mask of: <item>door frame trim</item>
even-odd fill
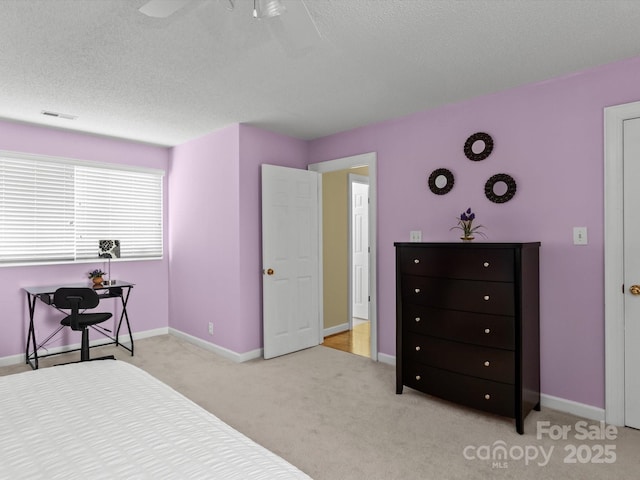
[[[371,300],[369,305],[370,327],[371,359],[378,362],[378,340],[377,303],[377,156],[376,151],[317,163],[308,164],[308,169],[319,173],[324,173],[361,166],[369,167],[369,242],[371,250],[369,269],[369,293]],[[323,284],[322,254],[320,260],[320,284]],[[323,332],[323,315],[319,315],[320,331]],[[322,229],[320,237],[320,252],[322,252]],[[322,210],[322,201],[319,206]],[[320,306],[324,302],[320,301]]]
[[[623,125],[625,120],[640,117],[640,102],[634,102],[604,108],[604,260],[605,306],[605,418],[607,423],[621,426],[625,425],[624,370],[625,366],[624,305],[624,293],[621,287],[624,281],[624,228],[623,153]]]

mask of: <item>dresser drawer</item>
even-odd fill
[[[513,417],[515,413],[515,390],[513,385],[505,384],[488,380],[484,380],[419,364],[413,364],[404,366],[404,384],[417,390],[430,394],[461,404],[493,413]]]
[[[455,310],[442,309],[412,304],[403,305],[402,320],[404,330],[462,342],[513,350],[515,346],[515,318],[508,316],[485,314]]]
[[[505,383],[514,383],[515,377],[515,360],[513,351],[486,347],[450,341],[412,333],[408,333],[404,341],[405,355],[409,363],[419,362],[431,366],[464,374]]]
[[[514,281],[514,254],[512,249],[484,249],[478,248],[468,249],[463,244],[458,247],[438,248],[425,248],[411,247],[403,248],[400,255],[400,271],[406,274],[431,276],[447,278],[472,279],[496,281]]]
[[[439,308],[509,316],[514,315],[514,283],[447,279],[404,275],[401,278],[403,303],[416,304]]]

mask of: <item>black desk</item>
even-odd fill
[[[29,311],[29,327],[26,348],[26,362],[34,369],[38,368],[39,358],[80,350],[78,349],[65,350],[61,352],[39,355],[38,351],[64,327],[61,326],[39,345],[36,340],[34,321],[35,306],[38,300],[54,308],[58,309],[53,302],[53,295],[58,288],[65,287],[91,287],[96,290],[100,299],[113,298],[121,298],[122,310],[117,326],[115,337],[109,334],[99,325],[90,327],[112,340],[105,344],[114,344],[123,348],[134,354],[134,344],[126,307],[133,284],[125,281],[116,281],[113,285],[92,286],[86,282],[82,283],[58,285],[25,287]],[[119,333],[124,319],[126,323],[131,344],[130,348],[119,342]],[[64,311],[65,315],[69,313]]]

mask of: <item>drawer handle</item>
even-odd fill
[[[491,398],[490,394],[485,394],[484,397],[486,400],[490,400]]]
[[[416,346],[415,349],[416,351],[420,351],[421,349],[421,347],[420,346]]]
[[[416,294],[420,293],[421,290],[418,288],[417,288],[414,290]]]
[[[485,328],[484,333],[486,334],[488,334],[492,331],[488,328]]]
[[[482,298],[486,301],[488,301],[490,298],[490,296],[488,295],[486,295]]]
[[[484,262],[483,265],[485,268],[488,267],[489,267],[490,263],[488,262]]]
[[[414,263],[417,264],[421,263],[420,262],[420,260],[418,259],[414,259]]]
[[[490,366],[490,362],[489,361],[485,361],[484,364],[485,367],[489,367]]]
[[[420,375],[416,375],[415,379],[419,381],[420,379],[421,381],[421,376]]]
[[[420,317],[416,317],[415,320],[415,322],[420,322],[421,320],[421,318]]]

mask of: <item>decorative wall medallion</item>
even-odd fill
[[[465,156],[472,161],[480,161],[486,159],[492,152],[494,144],[492,138],[489,134],[483,132],[479,132],[470,136],[465,142],[464,149]]]
[[[454,184],[454,177],[451,171],[444,168],[440,168],[433,171],[429,177],[428,181],[428,185],[431,191],[435,194],[439,195],[443,195],[449,192],[453,188]]]
[[[485,196],[491,201],[495,203],[504,203],[512,199],[516,192],[516,182],[509,174],[496,174],[489,178],[485,185]]]

